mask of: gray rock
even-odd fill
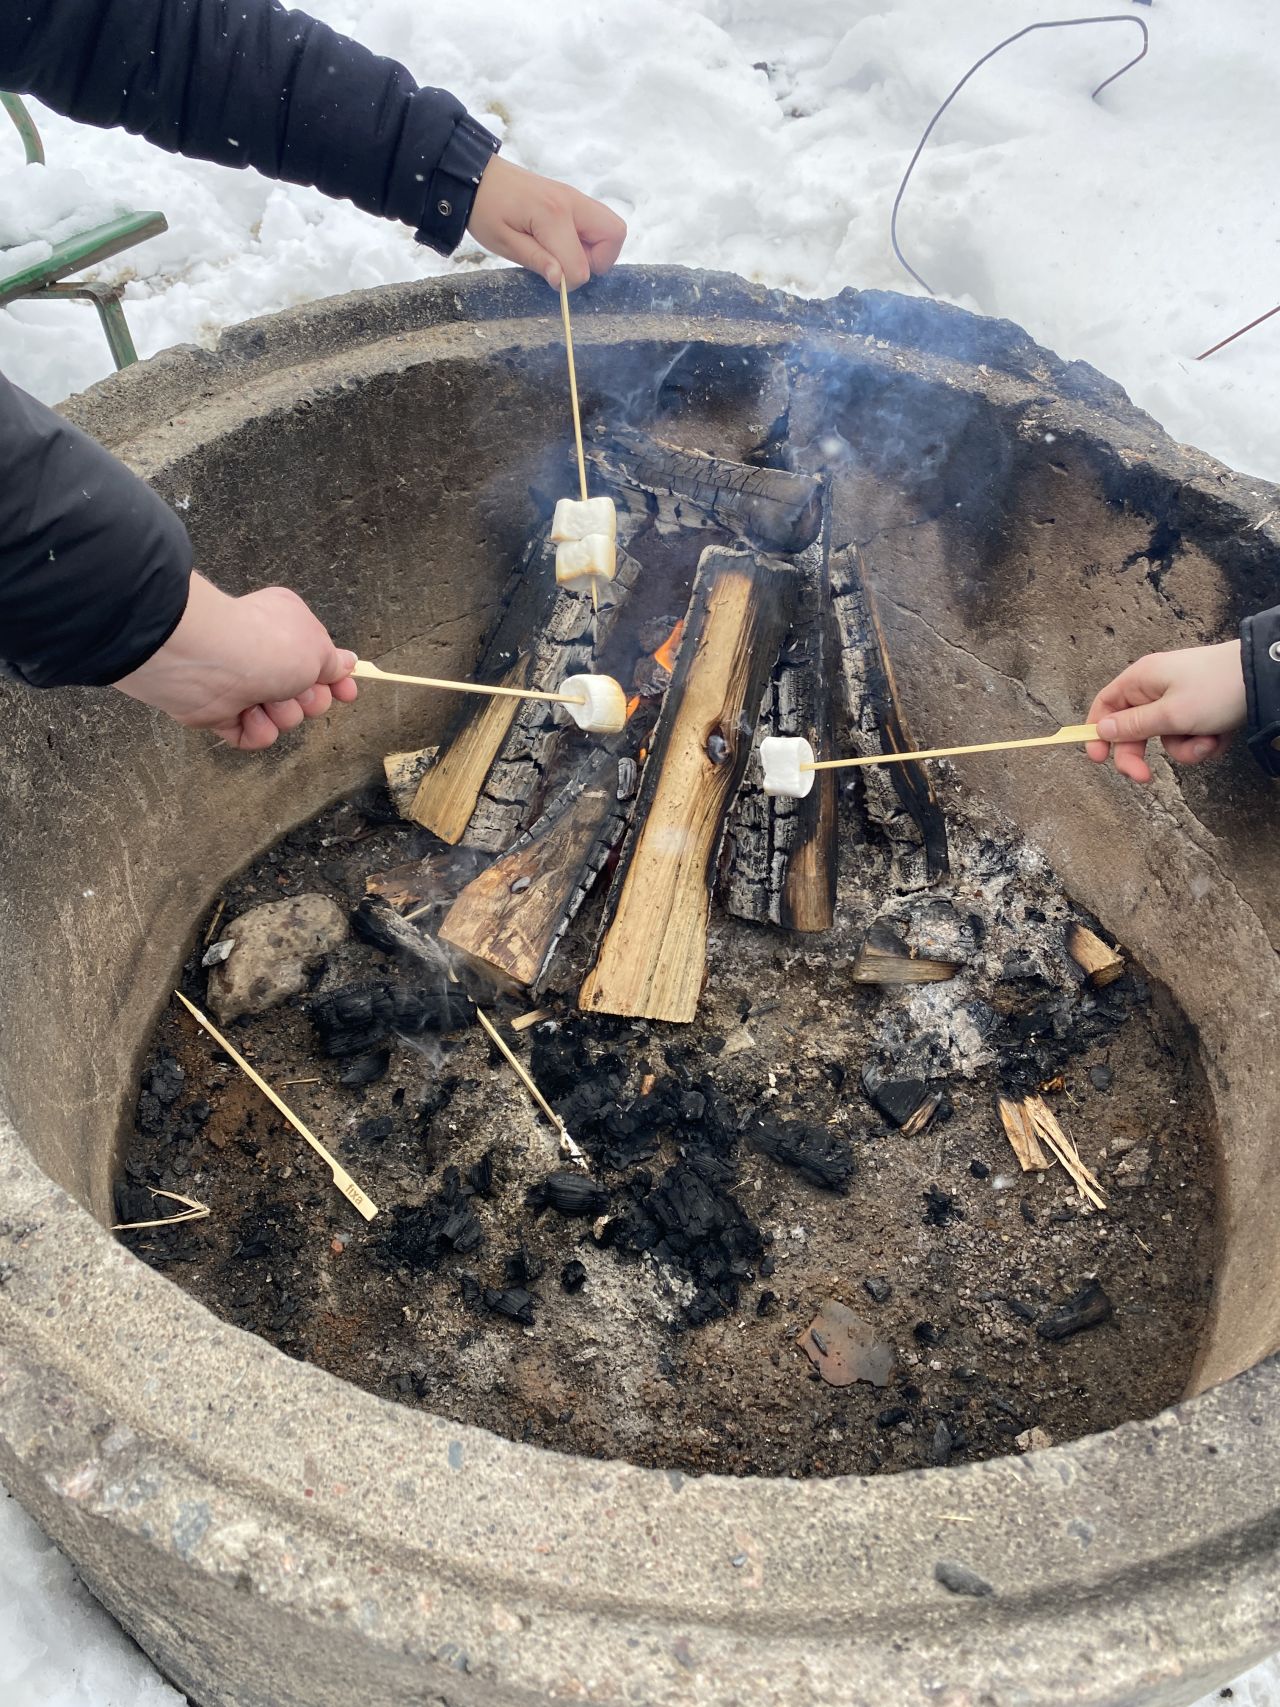
[[[240,916],[227,931],[236,944],[225,961],[211,969],[208,985],[208,1004],[219,1021],[228,1021],[245,1014],[258,1014],[305,989],[309,972],[323,956],[344,941],[348,932],[347,914],[331,898],[317,894],[305,894],[295,898],[261,905]]]
[[[984,1598],[995,1594],[992,1585],[968,1567],[952,1561],[940,1560],[935,1563],[934,1572],[935,1579],[945,1588],[954,1594],[978,1598]]]

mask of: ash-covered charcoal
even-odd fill
[[[531,1327],[535,1326],[534,1297],[525,1287],[514,1286],[501,1289],[485,1288],[482,1295],[485,1308],[491,1313],[503,1316],[522,1325]]]
[[[1082,1330],[1102,1324],[1111,1319],[1113,1312],[1112,1304],[1100,1283],[1096,1279],[1089,1282],[1061,1306],[1049,1314],[1037,1324],[1036,1331],[1039,1336],[1050,1341],[1060,1341]]]
[[[588,1277],[588,1272],[584,1264],[579,1259],[571,1259],[562,1266],[560,1277],[562,1289],[570,1295],[578,1293],[584,1285]]]
[[[482,1303],[484,1289],[481,1282],[475,1274],[469,1271],[461,1271],[458,1276],[462,1298],[468,1308],[476,1308]]]
[[[852,1148],[845,1140],[825,1127],[800,1121],[781,1121],[767,1115],[755,1118],[748,1128],[747,1136],[754,1147],[782,1165],[796,1170],[812,1185],[845,1196],[856,1169]]]
[[[392,1267],[406,1267],[413,1271],[434,1269],[448,1252],[465,1254],[477,1248],[484,1238],[484,1229],[470,1205],[470,1191],[462,1183],[458,1170],[451,1167],[445,1171],[441,1192],[419,1207],[401,1205],[391,1210],[393,1229],[381,1240],[384,1257]]]
[[[526,1204],[537,1213],[549,1208],[564,1216],[572,1218],[595,1218],[605,1213],[610,1204],[610,1194],[583,1173],[564,1170],[555,1172],[530,1187],[526,1195]]]
[[[474,1007],[457,986],[442,983],[437,987],[407,987],[383,980],[348,985],[310,1004],[310,1015],[325,1054],[333,1058],[362,1054],[386,1044],[393,1032],[417,1037],[426,1033],[448,1034],[474,1022]]]
[[[920,1077],[890,1077],[874,1064],[867,1064],[861,1075],[864,1092],[878,1111],[900,1128],[911,1126],[913,1133],[923,1129],[928,1119],[920,1119],[927,1109],[930,1118],[941,1102],[941,1096]]]
[[[496,1152],[495,1148],[489,1148],[478,1161],[469,1167],[466,1177],[468,1183],[475,1194],[487,1200],[494,1198],[494,1171]]]
[[[339,1077],[339,1083],[348,1088],[361,1088],[378,1081],[388,1072],[390,1064],[390,1049],[382,1048],[359,1055],[350,1061]]]
[[[742,1284],[750,1282],[764,1250],[762,1235],[727,1189],[737,1180],[733,1164],[710,1155],[695,1155],[674,1164],[653,1188],[642,1170],[629,1184],[633,1202],[608,1228],[609,1241],[619,1250],[651,1253],[655,1259],[684,1273],[698,1288],[685,1313],[690,1325],[697,1326],[721,1316],[736,1305]]]
[[[925,1205],[925,1219],[928,1224],[941,1228],[954,1219],[963,1219],[964,1212],[956,1202],[953,1196],[943,1191],[935,1185],[930,1185],[922,1195]]]
[[[521,1246],[504,1259],[503,1271],[505,1284],[509,1287],[529,1287],[538,1280],[543,1272],[544,1265]]]

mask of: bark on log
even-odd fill
[[[702,554],[676,666],[650,746],[633,819],[610,900],[597,959],[582,988],[579,1001],[584,1010],[687,1022],[694,1019],[703,978],[711,890],[728,816],[751,753],[757,707],[791,615],[795,575],[788,565],[753,553],[712,547]]]
[[[916,745],[906,725],[880,620],[860,549],[856,545],[831,556],[832,606],[837,624],[848,727],[848,756],[910,751]],[[926,881],[935,882],[949,872],[946,822],[925,765],[910,762],[869,769],[861,773],[868,813],[894,841],[916,841],[922,847]]]
[[[560,941],[625,829],[630,804],[618,800],[618,756],[599,747],[531,829],[503,856],[481,873],[458,895],[438,931],[439,938],[498,976],[528,988],[535,987],[546,973]]]
[[[598,438],[589,448],[589,459],[609,485],[642,491],[673,510],[669,519],[718,526],[771,552],[794,555],[808,548],[820,535],[823,513],[823,484],[813,476],[772,468],[761,468],[680,448],[631,429],[616,429]],[[680,500],[693,504],[702,515],[681,515]]]
[[[803,736],[824,757],[834,752],[834,704],[838,672],[836,628],[831,614],[825,526],[822,535],[796,561],[796,615],[765,692],[758,719],[753,754],[731,819],[719,889],[720,902],[735,916],[809,932],[827,930],[834,920],[838,855],[838,778],[834,772],[820,772],[811,793],[803,799],[766,796],[761,783],[758,743],[767,735]]]

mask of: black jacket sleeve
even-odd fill
[[[177,516],[155,493],[92,439],[0,377],[0,671],[36,687],[111,684],[136,668],[170,637],[185,610],[192,558],[188,536]]]
[[[275,0],[0,0],[0,87],[36,97],[56,111],[90,125],[124,128],[171,152],[237,167],[253,167],[270,178],[310,185],[371,213],[410,224],[420,240],[448,254],[466,229],[477,183],[498,143],[453,96],[439,89],[420,88],[404,67],[376,55],[301,12],[288,11]]]
[[[1245,619],[1241,629],[1242,660],[1246,689],[1247,711],[1246,739],[1260,765],[1272,776],[1280,776],[1280,606]]]

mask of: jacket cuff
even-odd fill
[[[477,188],[484,170],[501,146],[499,139],[465,112],[458,120],[429,180],[420,226],[415,235],[417,240],[444,255],[450,255],[461,241],[469,222]]]
[[[1241,647],[1247,706],[1247,744],[1262,767],[1271,776],[1280,777],[1280,610],[1279,606],[1245,619],[1241,628]]]

